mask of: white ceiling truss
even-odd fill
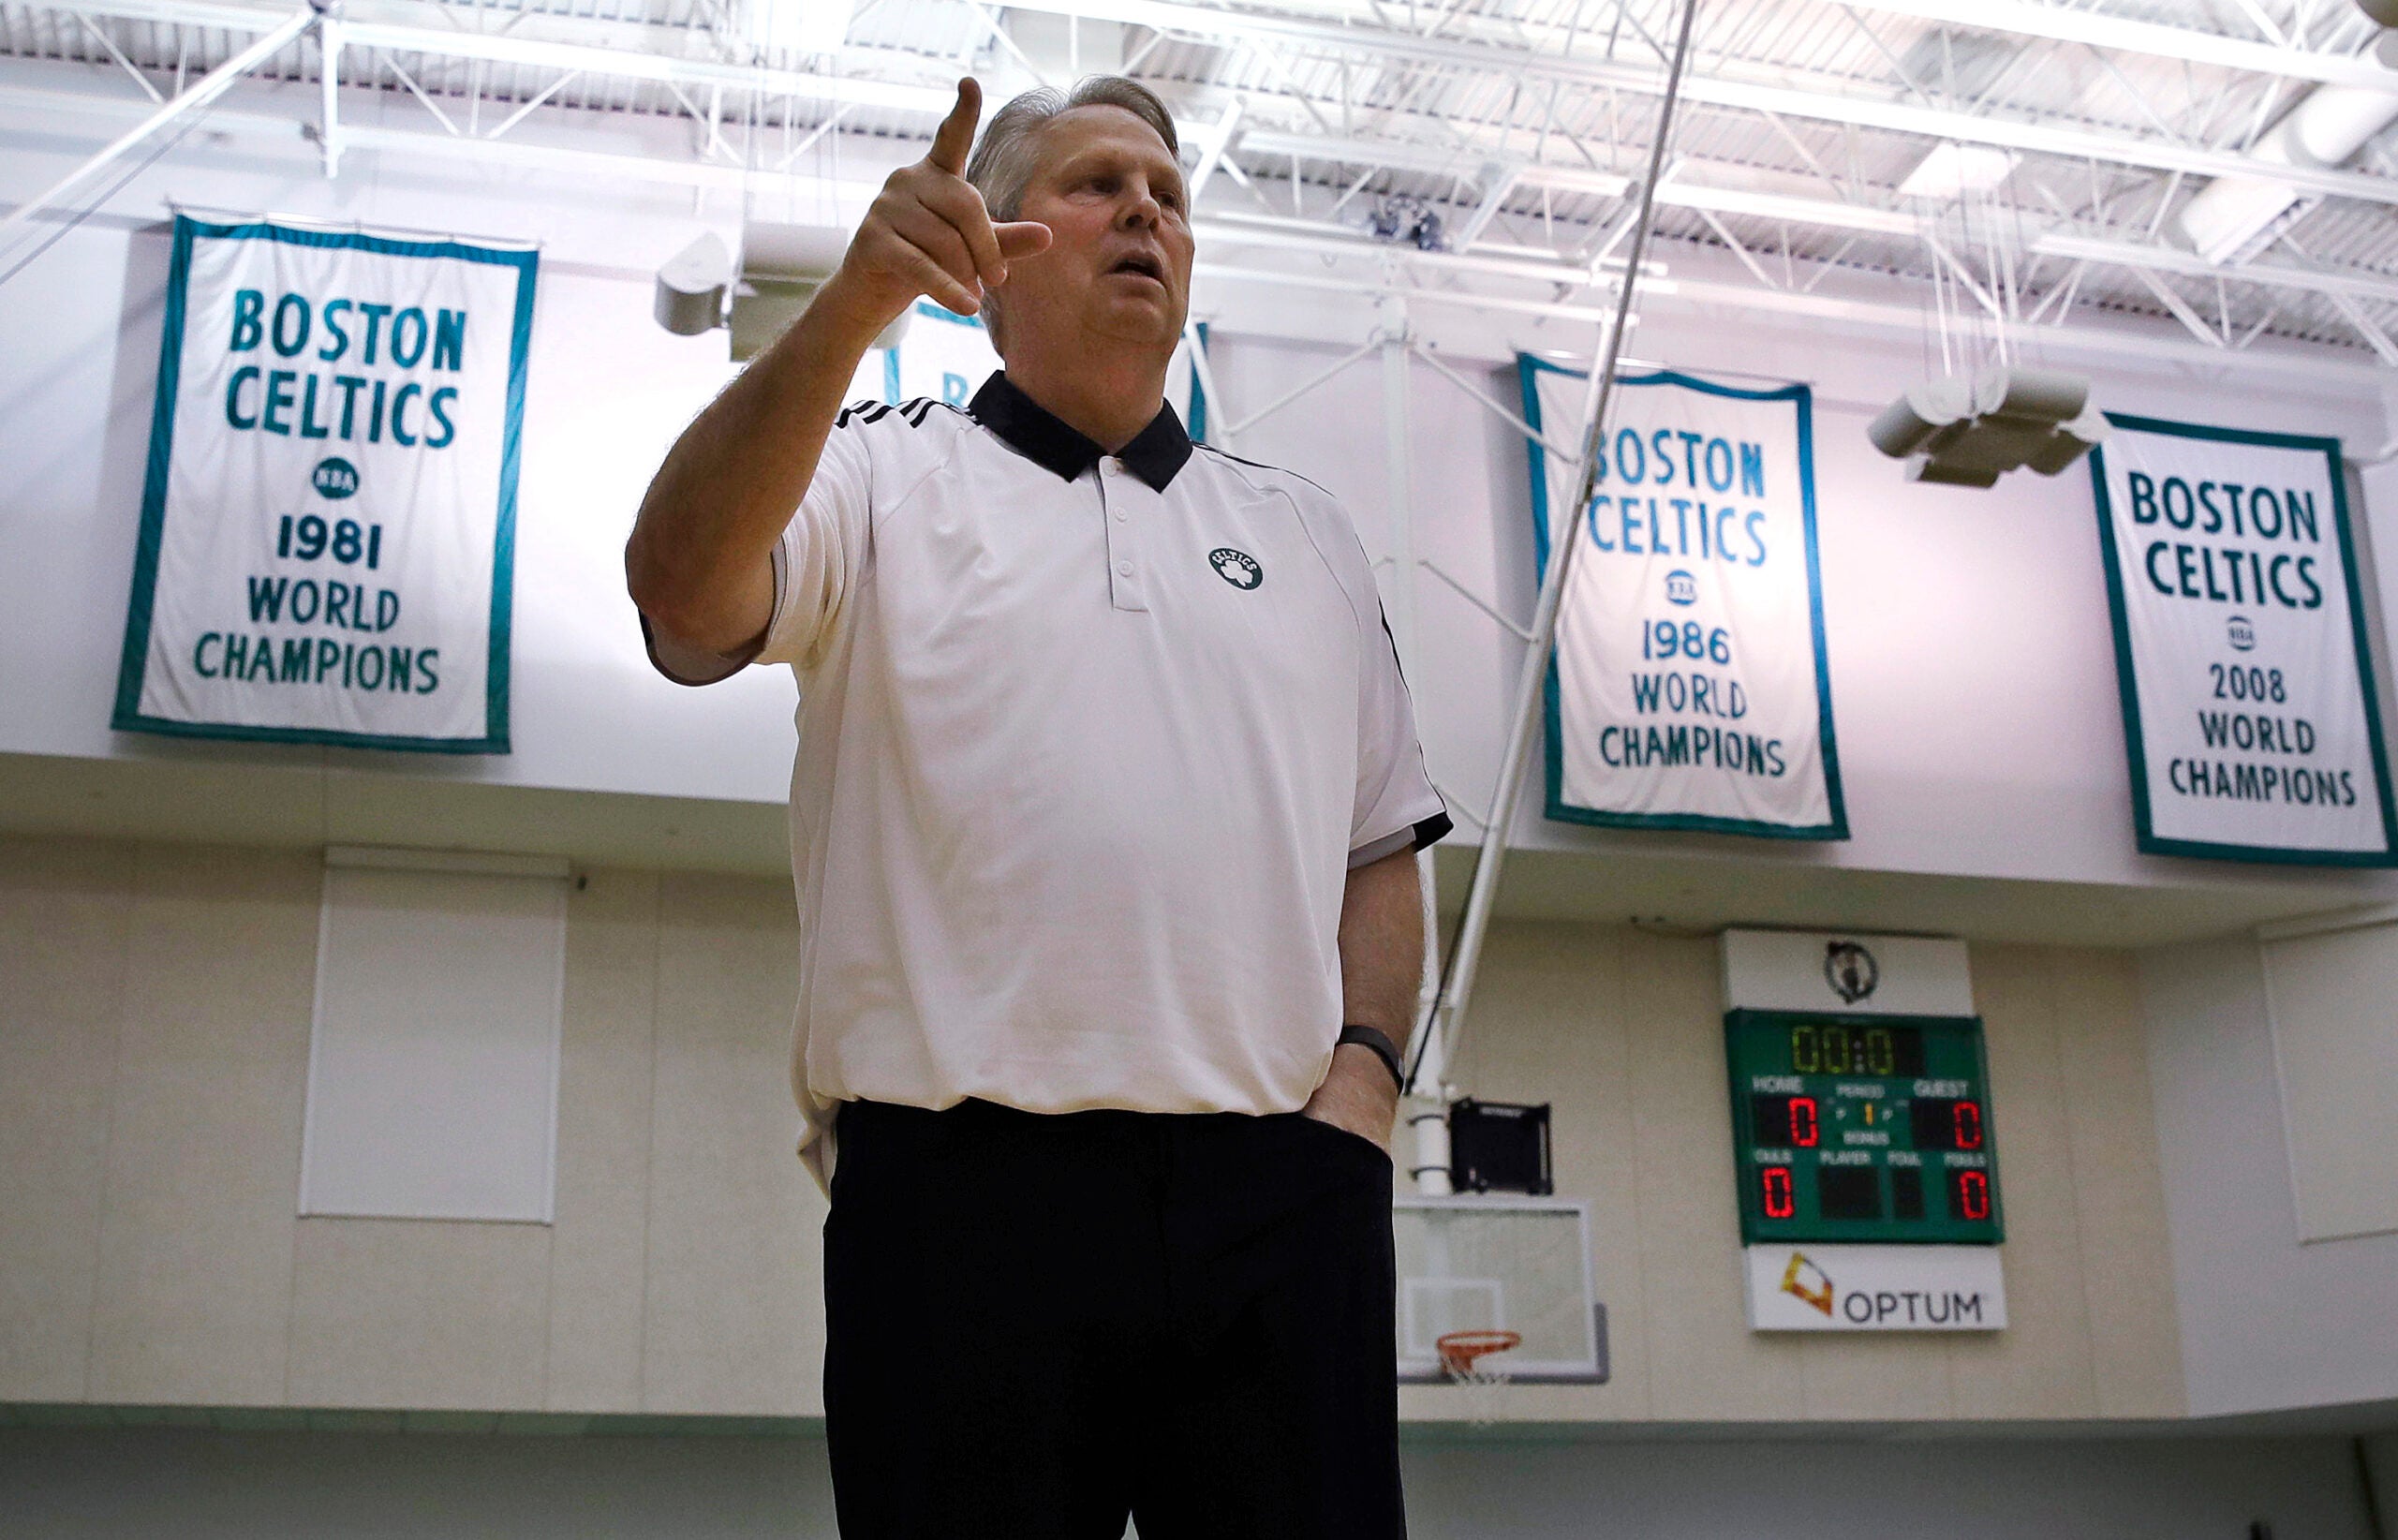
[[[201,105],[213,126],[316,134],[332,175],[344,151],[494,159],[716,188],[837,174],[843,146],[923,143],[968,68],[1000,85],[1118,67],[1151,84],[1176,110],[1200,170],[1203,249],[1212,279],[1369,285],[1442,303],[1599,320],[1606,316],[1664,81],[1680,0],[856,0],[838,49],[807,56],[773,49],[775,7],[850,4],[841,0],[351,0],[274,49],[250,73],[279,87]],[[2250,153],[2267,130],[2311,90],[2398,87],[2366,52],[2376,32],[2350,0],[1697,0],[1696,44],[1657,203],[1652,260],[1680,300],[1922,332],[1930,316],[2144,355],[2288,372],[2398,368],[2398,137],[2387,131],[2346,165],[2292,167]],[[15,60],[0,102],[82,108],[166,129],[180,94],[299,14],[290,5],[224,0],[0,0],[0,61]],[[2306,200],[2261,255],[2217,266],[2182,242],[2171,215],[2213,178],[2277,180]],[[2014,158],[1997,186],[1938,200],[1902,196],[1899,185],[1939,145],[1986,146]],[[688,122],[688,153],[627,152],[609,129],[629,114]],[[1441,250],[1375,239],[1367,223],[1396,201],[1439,217]],[[370,89],[410,111],[364,122],[343,103]]]

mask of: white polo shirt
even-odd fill
[[[1337,928],[1350,866],[1441,837],[1451,824],[1428,778],[1373,577],[1346,514],[1306,479],[1192,445],[1170,407],[1114,457],[997,374],[964,412],[933,401],[852,406],[836,419],[809,490],[775,552],[776,614],[756,660],[793,666],[801,691],[790,816],[802,951],[792,1074],[812,1164],[833,1103],[857,1097],[937,1108],[975,1097],[1039,1113],[1097,1108],[1266,1114],[1299,1108],[1325,1075],[1343,1015]],[[724,676],[737,661],[698,659],[652,644],[659,668],[688,683]]]

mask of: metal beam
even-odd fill
[[[2142,282],[2183,326],[2201,342],[2219,348],[2229,347],[2228,338],[2218,333],[2169,287],[2153,274],[2142,272],[2138,274]]]
[[[2328,296],[2331,304],[2351,326],[2362,336],[2386,363],[2398,367],[2398,343],[2353,300],[2340,293]]]
[[[2299,167],[2191,144],[1990,116],[1847,94],[1839,81],[1796,85],[1694,73],[1682,86],[1686,100],[1720,107],[2202,176],[2243,175],[2371,202],[2398,205],[2398,179],[2335,169]],[[1656,96],[1664,90],[1663,71],[1639,65],[1317,22],[1293,16],[1214,8],[1165,0],[1013,0],[1017,8],[1130,23],[1251,45],[1273,40],[1390,62],[1483,71],[1515,79]],[[356,43],[405,51],[578,70],[590,74],[700,83],[940,115],[955,99],[947,86],[908,86],[857,77],[779,70],[614,47],[353,19],[347,29]],[[52,8],[73,14],[129,16],[213,26],[259,26],[269,8],[211,0],[56,0]]]
[[[1231,98],[1202,141],[1185,196],[1185,208],[1194,209],[1213,174],[1231,147],[1246,105],[1246,97],[1236,95]]]
[[[1513,298],[1472,291],[1405,287],[1384,280],[1369,280],[1206,262],[1194,264],[1194,276],[1211,282],[1246,283],[1267,287],[1306,289],[1378,302],[1386,297],[1403,298],[1413,306],[1428,306],[1500,315],[1520,315],[1546,321],[1567,321],[1594,325],[1603,333],[1612,324],[1612,310],[1551,301]]]
[[[2279,181],[2309,190],[2384,204],[2398,204],[2398,180],[2333,169],[2301,168],[2195,145],[1989,116],[1846,94],[1835,81],[1804,87],[1694,72],[1681,88],[1686,101],[2035,153],[2208,176],[2241,175]],[[1663,95],[1665,72],[1650,67],[1310,21],[1292,16],[1211,8],[1167,0],[1012,0],[1016,7],[1136,24],[1254,46],[1275,41],[1396,63],[1481,71],[1528,82],[1550,81],[1650,96]]]
[[[2273,375],[2318,386],[2332,378],[2351,380],[2361,389],[2378,389],[2388,381],[2389,372],[2376,364],[2342,359],[2322,348],[2260,350],[2202,346],[2164,336],[2094,328],[2042,330],[2038,345],[2051,354],[2075,353],[2087,357],[2134,358],[2164,364],[2233,369]],[[1921,306],[1847,298],[1795,289],[1768,290],[1690,276],[1685,269],[1676,278],[1673,304],[1780,314],[1890,332],[1904,337],[1921,338],[1926,322]]]
[[[1766,218],[1819,227],[1879,234],[1908,240],[1919,239],[1929,224],[1917,214],[1830,200],[1711,186],[1677,176],[1658,190],[1658,201],[1670,206]]]
[[[2389,72],[2367,60],[2272,44],[2022,0],[1848,0],[1858,8],[1987,32],[2080,44],[2115,52],[2134,52],[2243,72],[2320,82],[2389,89]]]
[[[0,237],[4,237],[42,211],[85,187],[121,156],[170,122],[210,105],[245,73],[262,64],[316,23],[316,12],[305,7],[280,15],[257,39],[84,161],[66,176],[0,217]],[[254,12],[262,21],[268,12]]]
[[[2166,244],[2146,245],[2058,231],[2035,234],[2026,246],[2031,254],[2091,261],[2123,269],[2224,279],[2272,289],[2346,296],[2398,305],[2398,279],[2364,273],[2255,262],[2218,267],[2189,252]],[[1919,242],[1939,227],[1917,213],[1830,200],[1707,185],[1688,178],[1705,172],[1703,167],[1670,177],[1655,195],[1658,204],[1707,214],[1726,214]],[[1303,136],[1251,133],[1241,143],[1267,153],[1438,174],[1455,174],[1463,156],[1431,147],[1364,141],[1311,141]],[[1618,198],[1629,190],[1630,179],[1575,168],[1505,162],[1502,169],[1521,187],[1551,186]]]
[[[1508,197],[1512,196],[1518,181],[1508,168],[1486,167],[1487,184],[1479,203],[1467,219],[1452,232],[1451,239],[1455,249],[1462,251],[1472,248],[1497,216]]]
[[[2388,82],[2376,80],[2372,66],[2348,56],[2161,23],[2131,21],[2035,0],[1845,0],[1850,8],[1966,28],[1977,32],[2077,44],[2292,80],[2377,87]],[[1451,34],[1513,42],[1551,42],[1562,53],[1570,37],[1576,45],[1595,50],[1604,46],[1587,26],[1511,17],[1465,19]],[[1277,7],[1346,28],[1375,25],[1386,18],[1368,0],[1343,3],[1287,4]]]
[[[1344,255],[1398,261],[1402,267],[1431,272],[1479,274],[1527,282],[1584,287],[1602,285],[1612,288],[1620,279],[1620,264],[1577,265],[1546,254],[1515,257],[1488,253],[1428,252],[1377,240],[1345,227],[1293,217],[1203,213],[1192,223],[1193,234],[1211,244],[1291,249],[1320,255]],[[1651,293],[1671,293],[1670,279],[1650,275],[1647,286]],[[1662,274],[1663,267],[1651,261],[1650,274]]]
[[[576,71],[600,76],[711,85],[733,90],[910,111],[940,117],[955,102],[955,89],[910,86],[860,78],[764,68],[717,61],[650,54],[498,34],[437,30],[417,26],[351,22],[345,24],[345,37],[352,45]]]
[[[345,11],[343,33],[346,45],[574,71],[606,77],[666,81],[925,113],[938,119],[955,103],[955,87],[914,86],[866,78],[751,67],[712,58],[693,58],[643,49],[495,32],[476,32],[375,19],[378,9],[388,13],[446,12],[455,7],[359,7]],[[45,8],[76,15],[118,16],[161,22],[254,31],[284,14],[278,7],[200,0],[40,0]],[[677,28],[617,28],[613,32],[674,37]]]
[[[2226,278],[2250,285],[2398,304],[2398,280],[2364,274],[2262,263],[2217,269],[2192,254],[2174,249],[2052,231],[2034,237],[2029,248],[2034,254],[2093,261],[2125,270]],[[1917,240],[1929,227],[1923,216],[1904,211],[1741,188],[1716,187],[1685,179],[1669,179],[1656,195],[1663,205]],[[1242,144],[1261,153],[1442,174],[1456,173],[1464,155],[1436,147],[1365,140],[1332,140],[1255,131],[1243,135]],[[1629,191],[1630,178],[1586,169],[1507,161],[1500,171],[1521,185],[1618,198]],[[184,14],[211,24],[254,17],[257,7],[199,0],[77,0],[90,8]],[[757,72],[652,54],[636,65],[659,79],[676,78],[686,63],[705,71],[692,79],[758,81]],[[531,63],[534,53],[545,58],[558,45],[483,37],[477,56]],[[908,90],[910,103],[945,109],[947,93],[883,86],[873,104],[893,105],[884,93]],[[806,94],[825,77],[765,71],[766,78]],[[357,130],[345,126],[327,137],[328,160],[338,155],[341,140],[363,145]],[[342,44],[361,41],[359,25],[335,22]],[[336,122],[329,102],[324,121]]]
[[[2193,253],[2164,245],[2148,246],[2056,232],[2036,235],[2027,244],[2030,253],[2196,277],[2225,279],[2247,284],[2398,304],[2398,279],[2359,271],[2342,271],[2258,262],[2218,267]]]
[[[498,141],[364,126],[352,115],[342,130],[347,151],[509,165],[614,183],[639,182],[700,187],[739,194],[749,180],[740,168],[660,156],[568,148],[513,138]],[[2169,337],[2095,327],[2042,332],[2042,346],[2053,351],[2272,375],[2319,386],[2329,379],[2353,379],[2360,388],[2379,389],[2389,371],[2317,346],[2269,350],[2203,348]],[[1695,277],[1683,269],[1667,281],[1646,284],[1651,301],[1705,308],[1787,316],[1918,337],[1925,323],[1920,305],[1789,289],[1767,290],[1738,283]],[[1475,271],[1491,264],[1507,269],[1487,276],[1586,283],[1588,271],[1486,258],[1399,251],[1333,226],[1314,225],[1312,238],[1300,221],[1242,221],[1259,228],[1234,230],[1217,217],[1203,217],[1198,227],[1203,249],[1261,244],[1339,258],[1389,257],[1434,271],[1459,262]],[[1591,306],[1501,294],[1416,289],[1406,291],[1411,303],[1604,324],[1607,313]],[[0,85],[0,109],[20,109],[51,122],[75,113],[130,114],[147,107],[141,98]],[[1206,280],[1267,284],[1371,297],[1386,285],[1329,274],[1289,274],[1209,260],[1198,272]],[[288,114],[218,111],[211,126],[255,138],[301,141],[303,126]],[[862,206],[877,190],[873,183],[830,184],[827,189],[852,195]],[[1621,265],[1610,262],[1601,281],[1616,279]]]
[[[318,30],[320,55],[319,107],[319,139],[323,171],[328,180],[337,176],[342,144],[342,130],[338,102],[341,73],[342,22],[333,14],[320,14]]]
[[[1456,250],[1464,250],[1479,240],[1507,197],[1521,186],[1564,191],[1613,200],[1624,197],[1632,188],[1631,178],[1613,173],[1479,154],[1470,147],[1446,148],[1406,141],[1343,139],[1253,130],[1242,136],[1239,148],[1266,156],[1365,168],[1369,175],[1374,170],[1408,171],[1435,176],[1468,178],[1485,190],[1479,204],[1452,233]]]
[[[1319,136],[1253,129],[1243,134],[1239,148],[1270,156],[1384,168],[1440,176],[1469,176],[1478,180],[1488,168],[1496,167],[1511,177],[1540,185],[1609,198],[1622,197],[1633,182],[1621,174],[1488,155],[1468,146],[1446,148],[1395,140],[1334,139]]]

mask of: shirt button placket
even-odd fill
[[[1112,457],[1102,460],[1100,484],[1108,562],[1111,602],[1114,608],[1132,612],[1146,611],[1147,607],[1130,519],[1130,506],[1136,495],[1135,482],[1124,474],[1120,461]]]

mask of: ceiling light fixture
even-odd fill
[[[716,233],[704,233],[659,270],[654,291],[653,315],[661,328],[679,335],[701,335],[721,327],[729,330],[731,360],[745,363],[763,351],[788,329],[840,264],[851,233],[840,228],[753,222],[744,225],[738,263]],[[905,332],[911,305],[879,334],[871,346],[881,349],[896,346]]]
[[[2048,477],[2061,474],[2105,437],[2108,425],[2103,414],[2089,405],[2090,380],[2062,372],[1996,366],[1970,378],[1954,375],[1910,388],[1868,425],[1868,438],[1886,455],[1908,460],[1908,480],[1988,489],[2006,472],[2028,466]]]
[[[836,53],[843,48],[854,9],[853,0],[749,0],[744,8],[743,28],[748,39],[771,55],[795,54],[805,56]]]
[[[1945,141],[1935,146],[1897,188],[1902,197],[1950,201],[1968,192],[1988,192],[2002,185],[2020,160],[2014,153],[1997,147]]]

